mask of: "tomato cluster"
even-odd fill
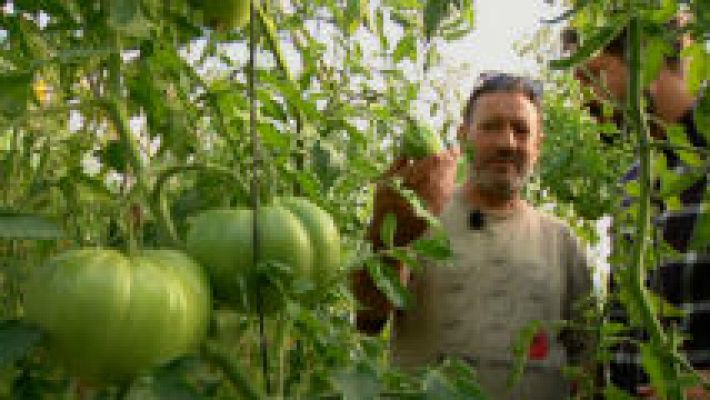
[[[253,259],[253,210],[247,209],[205,211],[194,218],[186,240],[189,255],[177,250],[144,250],[128,257],[117,250],[96,248],[65,251],[34,272],[27,285],[25,307],[26,320],[46,331],[50,353],[74,375],[89,383],[99,385],[129,380],[137,374],[189,352],[205,337],[212,309],[212,289],[218,298],[230,300],[233,307],[242,311],[253,311],[256,265]],[[257,215],[258,237],[258,261],[276,262],[297,278],[307,281],[315,288],[323,288],[331,279],[340,262],[340,238],[335,224],[329,214],[303,198],[282,198],[277,204],[260,207]],[[281,303],[278,295],[265,286],[263,296],[267,312],[276,310]],[[243,299],[243,294],[250,294],[248,307],[241,308],[238,299]]]

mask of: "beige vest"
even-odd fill
[[[551,336],[549,343],[549,353],[544,360],[530,361],[522,380],[514,389],[508,391],[506,384],[513,356],[511,350],[521,329],[533,320],[556,321],[569,318],[571,303],[591,289],[591,280],[583,252],[566,224],[554,217],[538,211],[527,205],[521,210],[504,218],[487,217],[483,230],[470,230],[468,223],[469,209],[458,190],[441,217],[442,225],[449,235],[454,256],[451,265],[433,265],[424,263],[423,270],[414,273],[410,285],[415,299],[409,310],[397,312],[392,337],[393,360],[400,368],[409,369],[440,360],[449,355],[455,355],[468,361],[478,372],[477,378],[491,399],[567,399],[567,388],[560,371],[566,357],[564,347]]]

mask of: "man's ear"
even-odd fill
[[[466,139],[467,139],[469,127],[468,123],[464,122],[462,122],[459,126],[458,130],[457,131],[457,138],[459,142],[462,146],[463,148],[463,143],[465,143]]]

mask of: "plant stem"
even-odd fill
[[[640,311],[642,320],[650,336],[651,348],[656,358],[662,362],[667,359],[664,349],[670,344],[653,310],[649,292],[645,285],[645,258],[647,246],[647,239],[650,222],[651,170],[651,157],[649,131],[641,105],[641,22],[638,15],[632,15],[629,24],[629,107],[633,131],[637,133],[639,149],[639,183],[640,187],[638,217],[636,227],[636,238],[633,248],[633,258],[630,273],[630,289],[636,308]],[[678,377],[674,367],[665,365],[662,372],[666,387],[667,393],[661,394],[671,399],[683,399],[683,394],[678,384]],[[633,4],[627,3],[628,11],[633,13]]]
[[[103,103],[104,108],[116,129],[127,155],[129,165],[132,172],[136,179],[136,186],[139,197],[143,194],[147,193],[147,185],[143,177],[144,170],[141,159],[140,148],[131,133],[128,121],[127,111],[122,101],[121,82],[122,61],[121,56],[121,44],[118,32],[109,32],[109,44],[114,51],[110,52],[108,66],[109,78],[107,83],[107,87],[109,96]],[[135,224],[133,223],[129,200],[129,233],[128,254],[134,253],[137,248],[137,244],[135,238]],[[128,196],[129,199],[133,196]]]
[[[190,164],[186,165],[181,165],[169,168],[160,173],[154,184],[150,197],[151,207],[157,217],[158,226],[165,238],[167,238],[171,246],[176,247],[183,247],[183,244],[177,234],[163,191],[165,185],[171,177],[182,172],[193,171],[208,171],[223,174],[232,178],[239,183],[243,192],[246,193],[245,184],[235,172],[229,169],[215,165],[203,164]]]
[[[276,332],[274,341],[278,346],[278,367],[276,383],[277,385],[277,394],[280,398],[284,398],[285,392],[286,360],[287,345],[289,338],[291,325],[285,314],[281,313],[277,318],[276,323]]]
[[[252,222],[253,266],[256,270],[259,259],[259,251],[260,244],[258,232],[258,221],[260,196],[259,187],[260,148],[259,137],[256,127],[257,119],[255,83],[256,79],[257,31],[257,4],[256,0],[250,0],[249,44],[248,83],[249,110],[250,120],[249,129],[252,142],[252,197],[253,217]],[[257,280],[255,285],[256,309],[259,321],[259,332],[263,379],[267,396],[271,393],[268,360],[268,348],[265,330],[265,320],[261,287],[261,280]]]

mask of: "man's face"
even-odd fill
[[[628,71],[622,59],[617,56],[602,52],[598,55],[591,58],[582,65],[575,69],[575,78],[584,86],[591,89],[598,100],[609,100],[623,105],[626,100],[627,91]],[[600,114],[601,104],[597,99],[588,104],[593,114]],[[597,117],[601,119],[601,115],[594,115]]]
[[[482,190],[502,198],[510,198],[520,191],[532,173],[534,165],[538,157],[541,137],[540,116],[535,106],[524,94],[517,92],[494,92],[481,95],[477,100],[473,109],[473,118],[469,126],[464,129],[466,145],[473,146],[475,156],[471,166],[471,179],[474,185]]]

